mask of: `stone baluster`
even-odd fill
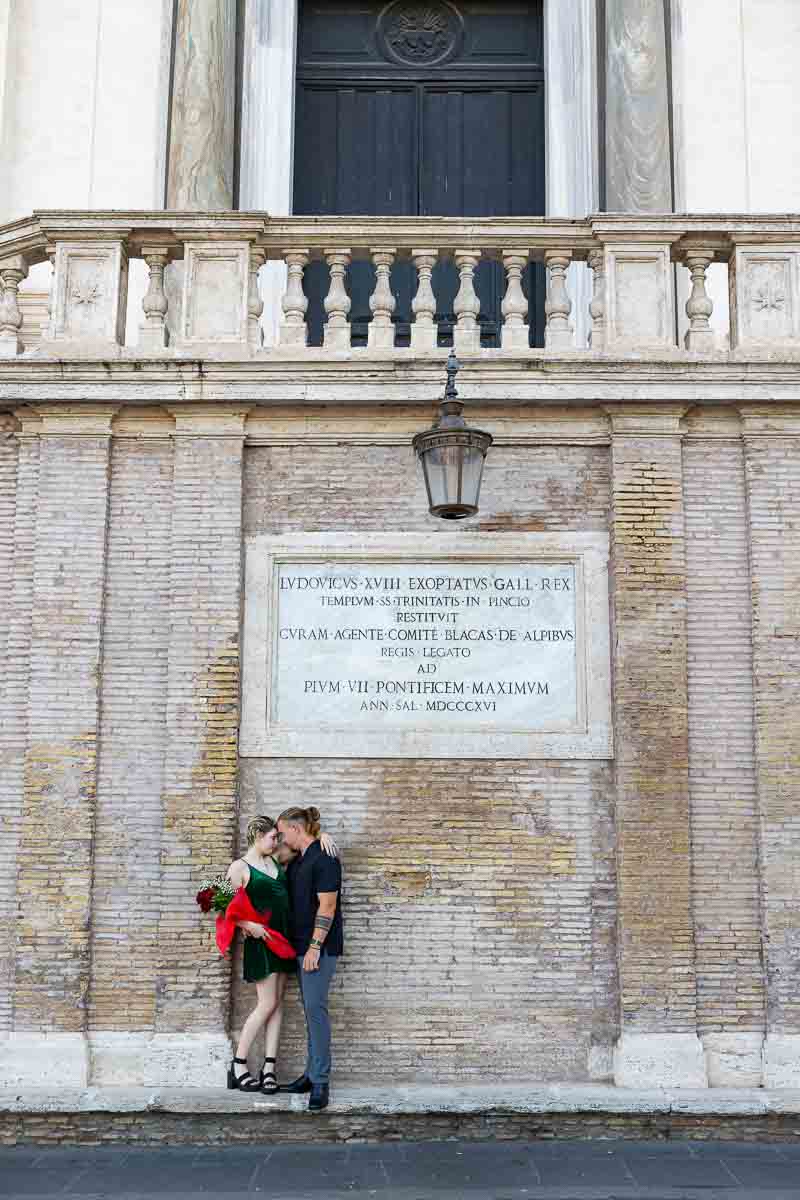
[[[474,288],[474,273],[480,259],[480,251],[456,250],[454,257],[460,278],[460,286],[454,302],[454,312],[457,318],[457,323],[453,336],[453,345],[456,353],[477,353],[480,349],[480,328],[478,322],[480,303]]]
[[[529,332],[526,320],[528,304],[522,288],[522,275],[527,265],[529,251],[516,251],[504,250],[502,260],[507,276],[507,285],[501,308],[504,321],[501,338],[501,345],[504,350],[527,350],[529,346]]]
[[[602,246],[591,250],[588,257],[588,263],[593,275],[593,293],[589,308],[592,323],[590,334],[590,346],[593,351],[602,351],[605,347],[605,324],[606,316],[605,293],[605,256]]]
[[[280,325],[279,344],[283,346],[306,346],[308,337],[306,314],[308,307],[308,300],[303,289],[303,272],[309,261],[310,254],[308,249],[286,249],[283,256],[287,266],[287,287],[281,302],[283,317]]]
[[[436,301],[432,286],[432,272],[438,257],[438,249],[412,249],[412,258],[418,273],[418,288],[411,305],[415,318],[411,326],[410,346],[413,351],[423,352],[435,349],[437,345],[437,327],[435,321]]]
[[[248,296],[248,343],[252,351],[258,351],[263,343],[263,334],[260,322],[260,318],[264,309],[264,304],[259,292],[258,279],[259,272],[266,260],[265,252],[260,247],[251,247],[249,254]]]
[[[570,250],[558,249],[545,252],[545,262],[548,272],[548,292],[545,307],[546,319],[545,342],[546,347],[552,349],[574,349],[574,331],[570,323],[569,318],[572,306],[566,288],[566,273],[571,262],[572,254]]]
[[[27,274],[27,264],[21,256],[16,256],[0,266],[0,357],[7,358],[13,357],[22,352],[23,346],[19,333],[22,323],[22,315],[19,307],[18,294],[19,285]]]
[[[685,345],[687,350],[701,353],[713,351],[716,345],[715,336],[710,325],[710,318],[713,311],[713,303],[706,290],[706,272],[714,256],[713,251],[706,247],[688,247],[685,256],[685,263],[691,275],[692,290],[684,308],[691,324],[685,335]]]
[[[394,347],[395,339],[395,331],[392,322],[392,316],[396,307],[396,301],[391,289],[390,271],[396,255],[396,248],[371,248],[372,261],[376,269],[376,284],[368,304],[373,315],[368,331],[368,349],[390,349]]]
[[[168,309],[168,303],[164,285],[164,273],[169,257],[169,249],[165,246],[148,246],[142,246],[142,256],[149,269],[149,285],[141,303],[146,320],[140,325],[139,338],[139,349],[161,351],[167,344],[166,314]]]
[[[351,331],[348,319],[351,303],[345,284],[345,275],[351,260],[351,250],[347,249],[328,249],[324,251],[326,261],[330,269],[330,287],[324,302],[324,306],[328,319],[325,326],[323,344],[326,349],[349,350],[351,345]]]

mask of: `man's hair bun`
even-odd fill
[[[306,823],[308,832],[311,837],[316,838],[319,836],[321,828],[320,822],[321,816],[319,811],[315,806],[311,806],[306,809]]]
[[[307,808],[292,807],[285,810],[280,815],[278,820],[297,825],[302,825],[307,833],[314,839],[318,838],[320,833],[320,812],[316,807],[311,806]]]

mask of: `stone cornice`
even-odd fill
[[[800,406],[776,408],[764,405],[744,405],[739,406],[743,436],[748,437],[800,437]]]
[[[611,404],[604,408],[610,418],[612,437],[669,437],[682,438],[685,432],[685,424],[686,406],[664,404],[657,406]]]
[[[223,437],[236,438],[240,440],[244,438],[245,424],[249,409],[215,405],[196,405],[188,404],[169,410],[175,422],[174,436],[209,437]]]
[[[142,406],[208,403],[250,407],[295,406],[422,406],[436,404],[443,390],[445,351],[433,356],[405,358],[399,353],[367,358],[359,354],[298,359],[272,355],[252,361],[94,359],[77,361],[58,361],[32,358],[0,361],[0,411],[11,411],[24,404],[73,405],[93,404]],[[688,358],[640,357],[631,360],[569,355],[528,356],[512,359],[487,352],[478,359],[465,359],[459,377],[459,393],[468,404],[603,406],[610,404],[757,405],[800,404],[800,362],[725,359],[699,363]]]
[[[110,437],[112,433],[112,422],[119,409],[116,405],[87,404],[78,406],[72,405],[37,405],[35,410],[41,421],[41,435],[74,436]]]
[[[413,436],[425,427],[431,414],[418,408],[396,408],[380,410],[370,407],[355,408],[299,409],[254,409],[246,422],[247,445],[285,446],[298,445],[410,445]],[[562,408],[516,409],[478,405],[470,408],[470,421],[478,427],[491,429],[495,446],[558,445],[607,445],[610,440],[609,425],[606,415],[599,409]]]
[[[26,406],[0,416],[0,433],[19,438],[47,435],[102,436],[129,439],[169,439],[186,436],[242,439],[250,446],[302,446],[363,445],[410,446],[412,437],[431,422],[432,405],[308,405],[285,403],[270,405],[237,405],[224,401],[196,404],[108,406],[91,402]],[[491,430],[497,447],[515,447],[561,445],[608,446],[614,437],[676,437],[691,441],[738,441],[745,437],[800,437],[800,403],[789,404],[721,406],[674,404],[658,401],[648,404],[639,399],[626,403],[582,405],[474,403],[469,408],[470,420],[477,426]]]
[[[286,247],[305,246],[317,254],[325,245],[346,244],[358,250],[377,245],[435,245],[439,231],[441,245],[475,246],[490,252],[520,248],[536,253],[566,239],[576,258],[584,258],[597,242],[620,242],[630,237],[672,243],[679,254],[681,239],[699,234],[716,245],[722,256],[733,242],[756,238],[761,242],[800,242],[800,217],[796,214],[651,214],[599,213],[580,219],[544,217],[495,218],[341,217],[271,217],[265,212],[184,212],[172,210],[40,210],[22,219],[0,226],[0,260],[20,254],[29,262],[45,261],[48,246],[57,240],[127,239],[134,247],[154,240],[172,245],[180,255],[184,240],[243,239],[260,243],[269,257],[281,257]]]

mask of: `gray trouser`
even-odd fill
[[[306,1073],[312,1084],[325,1084],[329,1082],[331,1067],[331,1032],[328,1008],[328,992],[336,969],[337,957],[321,954],[318,971],[309,972],[302,970],[303,956],[298,956],[298,975],[307,1028],[307,1052]]]

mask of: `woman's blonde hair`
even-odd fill
[[[255,841],[275,828],[275,823],[271,818],[261,815],[257,815],[250,820],[247,827],[246,834],[248,847],[254,845]]]
[[[292,807],[282,812],[278,818],[279,821],[285,821],[292,824],[302,824],[307,834],[315,839],[319,837],[321,828],[320,821],[320,811],[315,807],[311,806],[307,808]]]

